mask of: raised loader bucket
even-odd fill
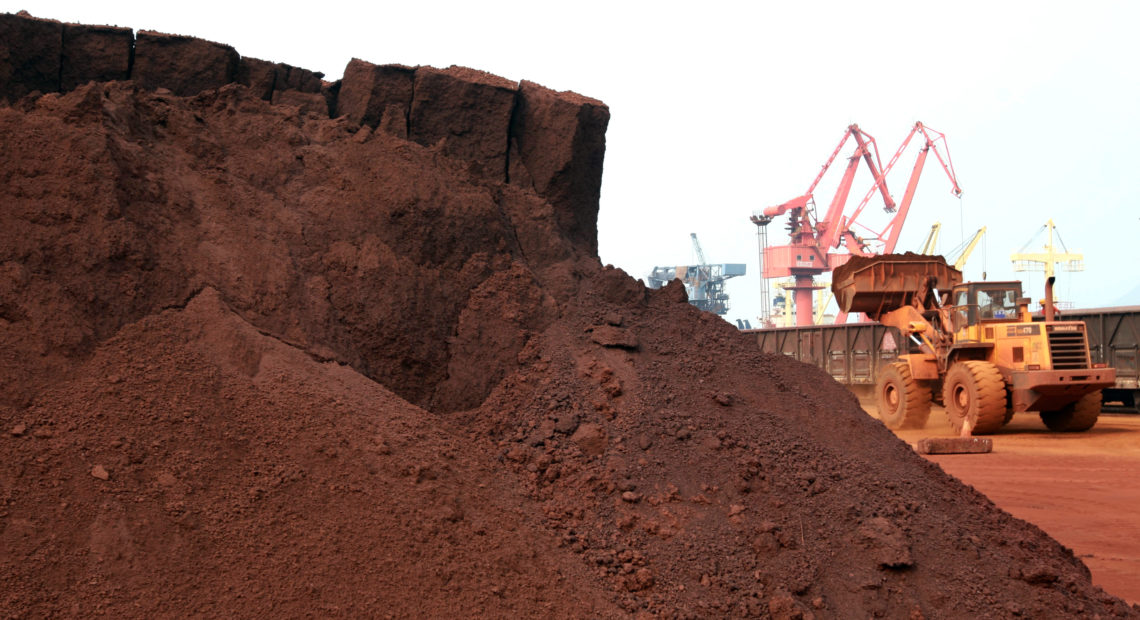
[[[914,295],[922,289],[928,278],[933,278],[940,293],[944,295],[963,280],[961,272],[948,265],[942,257],[909,253],[864,257],[855,256],[833,271],[832,289],[841,310],[849,313],[860,312],[875,316],[911,304]]]

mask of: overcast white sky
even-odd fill
[[[1140,240],[1140,41],[1140,2],[915,2],[525,2],[275,3],[259,9],[241,2],[107,2],[38,0],[33,3],[0,2],[0,12],[26,10],[39,17],[192,35],[233,45],[242,55],[289,63],[339,78],[349,59],[443,67],[458,64],[596,97],[611,107],[598,233],[602,260],[643,278],[654,265],[691,264],[690,232],[697,233],[710,262],[747,262],[749,275],[729,281],[730,318],[754,318],[760,313],[756,231],[748,215],[803,193],[851,122],[876,137],[885,162],[917,120],[945,133],[964,197],[952,198],[949,182],[933,157],[928,162],[898,249],[917,250],[933,222],[943,222],[941,250],[948,251],[984,224],[990,233],[967,267],[967,278],[980,280],[983,263],[990,279],[1015,279],[1008,254],[1021,248],[1052,217],[1068,248],[1085,254],[1086,272],[1058,274],[1058,294],[1085,307],[1140,302],[1140,282],[1135,257]],[[887,182],[900,199],[917,149],[912,149]],[[842,161],[816,192],[817,202],[827,205]],[[871,185],[865,173],[856,178],[852,203]],[[1027,277],[1034,298],[1040,296],[1041,275]],[[783,235],[782,221],[769,227],[773,244]]]

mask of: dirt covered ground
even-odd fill
[[[1140,470],[1140,416],[1133,414],[1102,414],[1094,428],[1087,433],[1063,434],[1049,432],[1034,413],[1018,414],[1001,432],[993,436],[994,452],[986,455],[935,455],[927,457],[953,476],[974,487],[1015,516],[1035,524],[1075,552],[1091,570],[1094,583],[1129,602],[1140,603],[1140,519],[1140,482],[1135,473]],[[936,405],[926,429],[895,431],[900,438],[912,444],[927,436],[948,436],[952,434],[942,409]],[[874,413],[874,402],[863,398],[863,407]]]

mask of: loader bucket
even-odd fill
[[[924,288],[924,284],[930,277],[941,294],[945,295],[962,280],[961,272],[948,265],[942,257],[909,253],[864,257],[855,256],[833,271],[832,290],[842,312],[861,312],[876,316],[911,304],[914,295]]]

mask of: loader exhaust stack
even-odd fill
[[[1046,279],[1045,292],[1044,315],[1046,322],[1051,322],[1055,320],[1054,293],[1054,287],[1055,277],[1051,276]]]

